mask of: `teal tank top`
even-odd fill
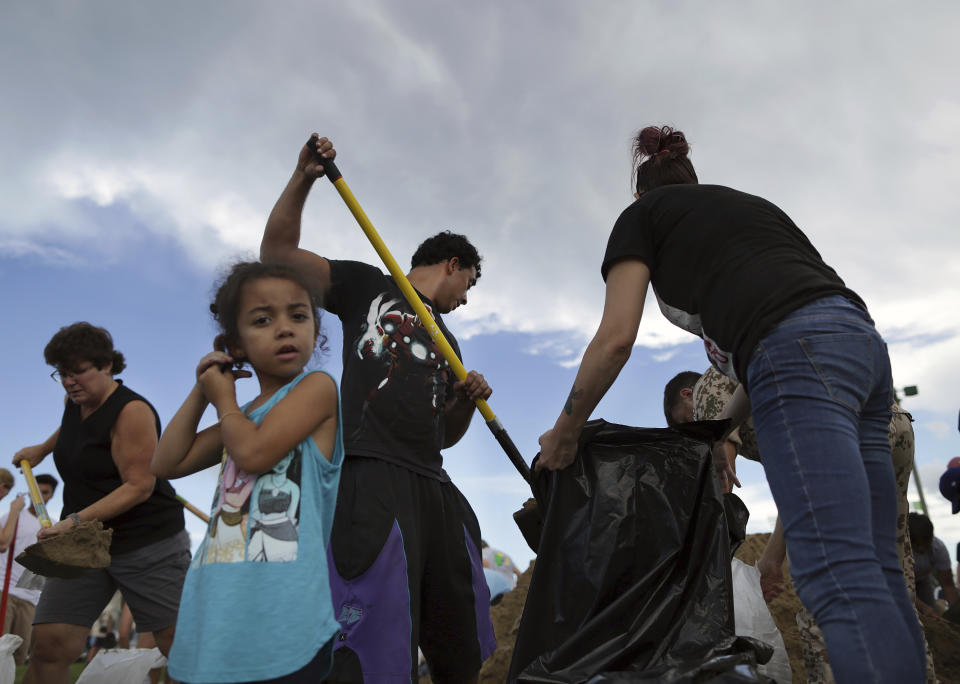
[[[185,581],[168,668],[174,678],[194,684],[261,680],[284,676],[305,667],[340,630],[332,608],[326,552],[330,536],[343,457],[342,425],[338,392],[337,431],[332,459],[328,462],[310,435],[268,471],[257,476],[243,472],[225,452],[206,535],[195,555]],[[250,412],[248,417],[259,426],[269,410],[309,373],[304,372],[276,392],[265,404]]]

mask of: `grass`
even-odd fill
[[[71,684],[77,680],[85,665],[85,663],[75,663],[70,666],[70,680]],[[16,667],[16,673],[15,684],[20,684],[22,680],[27,667],[26,665]]]

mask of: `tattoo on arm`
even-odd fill
[[[583,389],[577,390],[574,386],[571,390],[565,403],[564,409],[565,415],[571,415],[573,411],[573,401],[578,398],[583,394]]]

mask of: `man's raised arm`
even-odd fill
[[[328,138],[319,138],[315,132],[307,144],[301,148],[296,168],[290,180],[277,201],[268,219],[261,244],[260,255],[262,261],[288,264],[300,269],[309,277],[316,280],[322,292],[326,292],[330,286],[330,268],[327,259],[307,250],[299,248],[302,213],[307,196],[315,180],[324,175],[323,164],[317,161],[313,147],[325,158],[333,159],[337,154]]]

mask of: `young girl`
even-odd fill
[[[207,682],[320,682],[330,667],[334,639],[339,630],[332,608],[326,556],[343,454],[337,391],[334,380],[323,372],[304,372],[320,336],[318,301],[305,277],[287,266],[257,263],[237,263],[219,289],[211,309],[222,330],[213,351],[200,359],[195,385],[161,437],[153,462],[153,472],[170,478],[181,477],[221,463],[220,476],[207,533],[193,561],[185,583],[168,669],[176,679],[196,684]],[[235,378],[251,376],[250,371],[229,369],[249,363],[260,382],[260,395],[241,408],[236,402]],[[215,405],[220,421],[199,433],[196,428],[208,404]]]

